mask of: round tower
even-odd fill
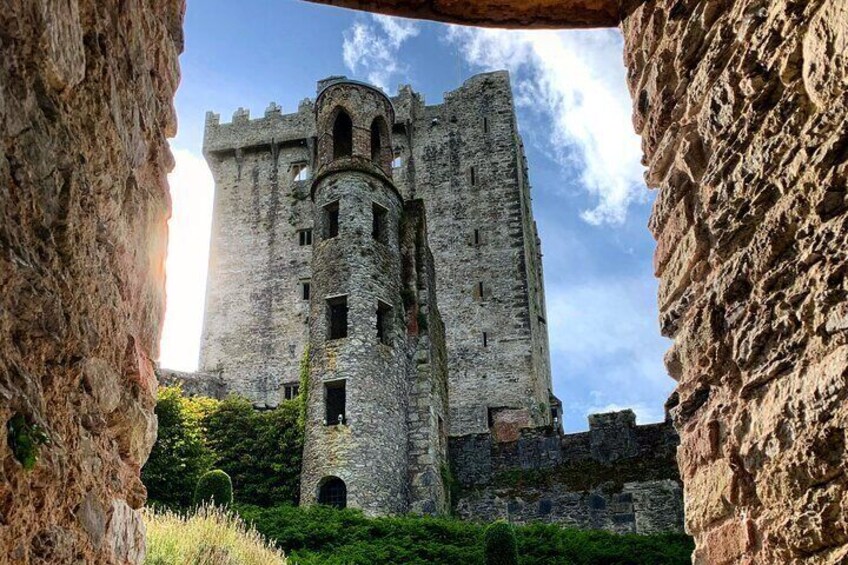
[[[370,515],[401,513],[408,509],[407,387],[399,233],[403,201],[391,178],[393,105],[384,93],[368,84],[340,79],[326,86],[318,95],[315,106],[318,139],[315,174],[311,190],[315,211],[310,308],[310,361],[301,496],[302,504],[320,503],[360,508]]]

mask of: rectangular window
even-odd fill
[[[328,339],[333,340],[347,337],[348,331],[348,312],[347,297],[343,296],[327,300],[328,318],[329,332]]]
[[[394,157],[393,161],[392,161],[391,165],[393,169],[400,168],[402,165],[402,157],[398,155],[398,156]]]
[[[392,323],[392,308],[381,301],[378,301],[376,320],[376,326],[377,336],[380,342],[386,345],[391,345]]]
[[[297,397],[299,393],[299,384],[288,384],[284,386],[284,400],[291,400]]]
[[[475,167],[471,166],[469,170],[469,175],[470,183],[471,187],[476,185],[476,174]]]
[[[487,117],[483,117],[483,131],[484,133],[488,133],[489,131],[489,126]]]
[[[387,243],[387,230],[386,226],[387,220],[387,210],[381,206],[373,202],[372,207],[372,235],[374,239],[382,243]]]
[[[325,219],[324,223],[325,227],[325,239],[329,239],[338,236],[339,230],[339,203],[337,201],[324,206],[324,213]]]
[[[485,298],[485,289],[483,281],[479,281],[475,286],[475,293],[476,297],[480,300],[484,300]]]
[[[308,246],[312,245],[312,229],[303,229],[298,231],[298,240],[300,246]]]
[[[482,335],[482,343],[483,347],[487,347],[488,345],[488,334],[487,332],[483,332]]]
[[[326,425],[331,426],[344,424],[346,420],[346,401],[345,380],[331,382],[325,383],[325,407],[326,405],[325,417]]]
[[[293,181],[304,181],[310,179],[310,171],[307,163],[296,163],[292,165]]]
[[[478,229],[474,229],[473,240],[475,246],[480,245],[480,240],[481,242],[480,235],[480,230]]]
[[[311,283],[307,281],[308,282],[303,282],[301,283],[302,291],[302,300],[310,300],[311,294]]]

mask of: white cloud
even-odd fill
[[[622,39],[618,31],[516,31],[467,28],[450,26],[447,33],[448,40],[457,46],[471,66],[487,69],[507,68],[512,72],[517,104],[544,112],[552,124],[551,151],[565,169],[579,168],[581,185],[597,202],[596,206],[581,213],[582,218],[593,225],[623,223],[630,205],[645,198],[640,142],[632,128],[630,99],[625,85],[625,71],[622,61]]]
[[[418,35],[419,29],[415,22],[390,16],[376,15],[367,20],[358,20],[344,33],[343,56],[346,67],[356,75],[362,76],[369,82],[389,92],[389,81],[406,72],[408,67],[398,61],[398,50],[407,40]]]
[[[211,173],[206,163],[202,157],[188,150],[174,149],[176,167],[168,177],[171,190],[172,204],[172,216],[169,222],[169,241],[166,274],[167,307],[161,342],[160,362],[163,367],[189,371],[197,370],[204,307],[214,183]]]

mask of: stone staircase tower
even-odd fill
[[[392,149],[391,128],[395,118],[392,103],[382,91],[357,81],[330,79],[321,84],[315,108],[318,141],[311,193],[315,211],[309,329],[310,361],[301,497],[303,504],[321,503],[359,508],[371,515],[395,514],[409,510],[408,447],[408,409],[407,344],[404,325],[399,231],[403,201],[391,178]]]

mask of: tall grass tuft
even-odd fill
[[[188,516],[168,511],[159,511],[149,508],[144,510],[144,520],[147,531],[147,554],[144,565],[286,565],[285,556],[252,527],[248,527],[237,515],[218,507],[203,504]]]

